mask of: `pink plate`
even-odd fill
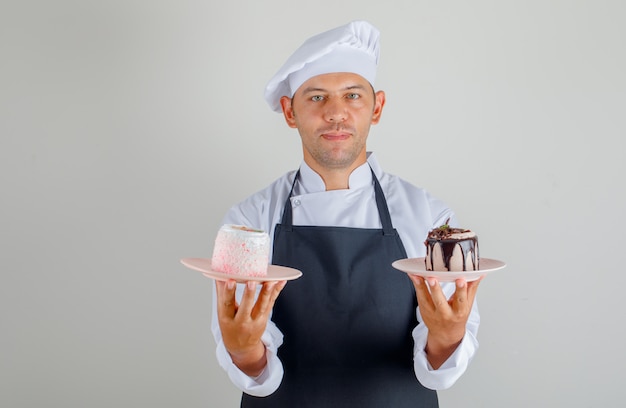
[[[254,281],[258,282],[292,280],[299,278],[303,274],[299,270],[287,267],[275,265],[269,265],[267,276],[253,277],[242,277],[211,270],[211,259],[201,258],[181,258],[181,263],[190,269],[202,272],[204,276],[217,280],[225,281],[226,280],[234,279],[238,282]]]
[[[460,278],[465,278],[467,282],[476,280],[483,276],[500,269],[502,269],[507,265],[503,262],[498,260],[481,257],[479,261],[479,270],[475,271],[462,271],[458,272],[442,271],[427,271],[425,265],[425,257],[419,258],[411,258],[398,260],[392,263],[393,267],[406,273],[413,274],[424,277],[433,277],[442,282],[452,282]]]

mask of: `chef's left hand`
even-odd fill
[[[429,362],[434,369],[439,368],[456,349],[461,342],[466,332],[466,326],[481,278],[475,281],[469,282],[462,278],[456,280],[456,290],[448,300],[436,278],[423,278],[416,275],[408,274],[415,288],[419,308],[423,323],[428,327],[428,338],[425,350]]]

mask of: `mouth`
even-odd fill
[[[329,134],[327,133],[322,135],[323,138],[329,141],[333,142],[337,142],[339,141],[348,139],[350,136],[348,133],[344,133],[336,135],[334,134]]]
[[[332,131],[330,132],[325,132],[321,134],[321,137],[329,141],[340,141],[345,140],[351,137],[351,133],[347,132],[342,132]]]

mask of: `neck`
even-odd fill
[[[349,189],[349,178],[351,171],[347,173],[344,171],[338,172],[328,171],[323,174],[318,173],[322,178],[324,182],[326,187],[326,191],[344,189]]]
[[[309,167],[317,173],[322,179],[325,185],[326,191],[345,189],[349,189],[349,182],[350,176],[354,170],[366,162],[366,158],[356,161],[347,167],[335,168],[329,168],[320,166],[319,164],[305,158],[305,161]]]

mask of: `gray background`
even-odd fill
[[[382,53],[377,87],[387,92],[388,102],[381,124],[373,128],[369,145],[386,169],[426,188],[455,208],[463,224],[479,232],[482,256],[506,260],[508,268],[487,277],[479,292],[483,323],[479,335],[481,348],[465,376],[452,389],[439,393],[443,407],[616,407],[623,398],[623,368],[626,364],[623,290],[626,280],[622,262],[625,240],[624,152],[626,92],[625,3],[617,0],[443,1],[223,1],[2,1],[0,8],[0,326],[0,407],[237,407],[239,394],[217,365],[209,326],[211,281],[179,264],[181,256],[210,256],[215,233],[227,208],[301,163],[299,136],[262,101],[262,88],[290,52],[308,36],[355,19],[368,19],[381,29]]]

